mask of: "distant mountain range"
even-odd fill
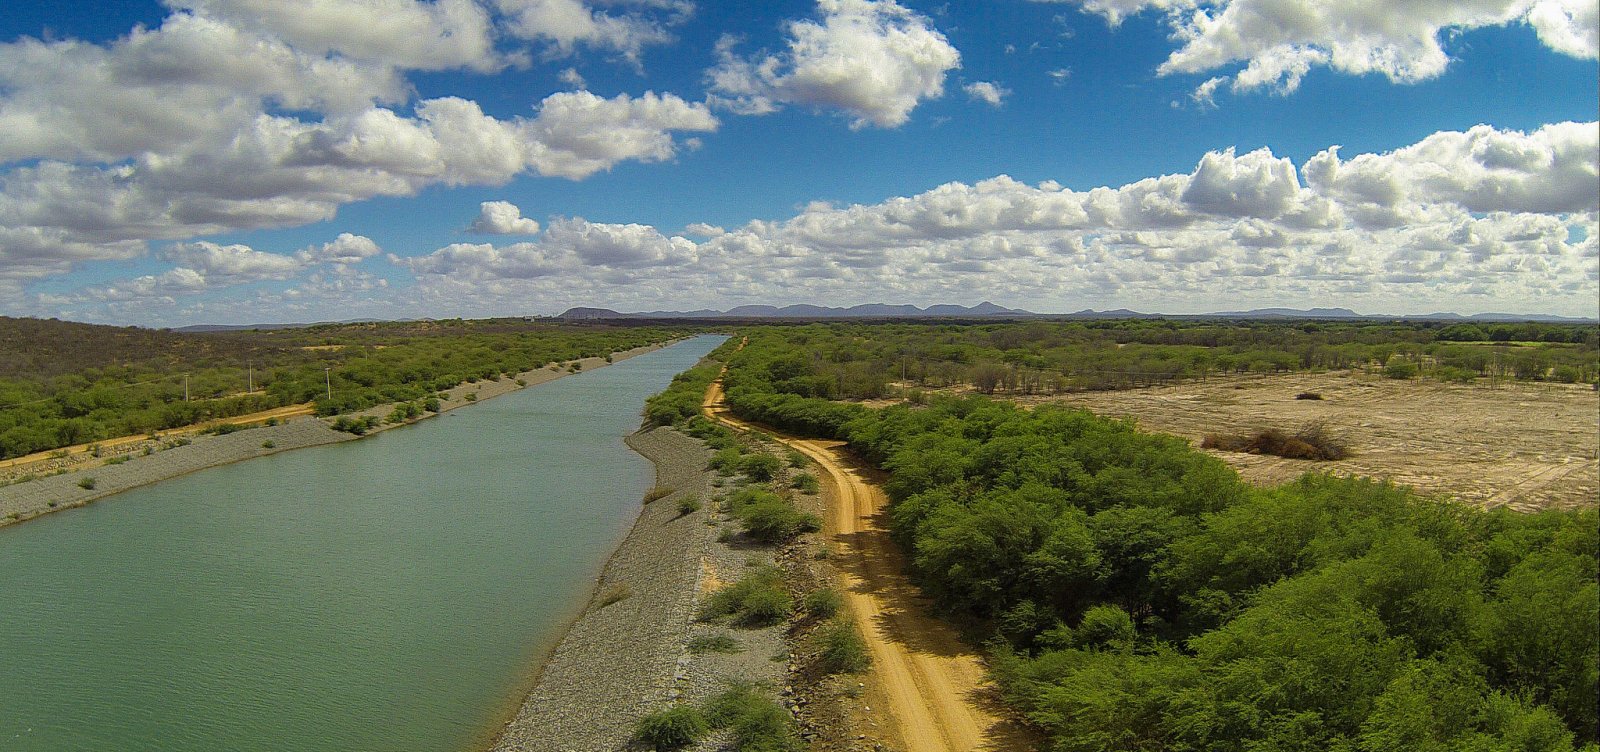
[[[1138,318],[1197,319],[1211,318],[1226,319],[1388,320],[1418,320],[1472,322],[1592,323],[1597,320],[1540,314],[1483,313],[1470,315],[1442,312],[1419,315],[1363,314],[1345,308],[1267,308],[1199,314],[1172,314],[1146,313],[1125,309],[1099,311],[1088,309],[1066,314],[1042,314],[983,302],[975,306],[933,305],[923,308],[911,305],[865,304],[848,307],[827,307],[804,304],[779,307],[767,305],[744,305],[725,310],[659,311],[624,313],[610,309],[591,307],[573,307],[554,318],[570,321],[649,319],[748,319],[949,318],[1129,319]],[[294,323],[268,323],[241,325],[201,324],[172,328],[176,332],[221,332],[255,329],[263,330],[306,327],[327,324],[374,323],[379,319],[356,319],[336,322]]]
[[[690,311],[657,311],[626,313],[604,308],[574,307],[556,317],[565,320],[680,319],[733,318],[743,319],[760,318],[811,319],[850,318],[963,318],[986,317],[1002,318],[1101,319],[1155,318],[1187,319],[1204,318],[1236,319],[1391,320],[1397,319],[1478,322],[1528,321],[1554,323],[1587,323],[1595,320],[1540,314],[1485,313],[1468,315],[1445,312],[1416,315],[1363,314],[1345,308],[1313,308],[1309,309],[1269,308],[1196,314],[1171,314],[1145,313],[1124,309],[1097,311],[1089,309],[1067,314],[1041,314],[984,302],[974,306],[937,305],[921,308],[911,305],[865,304],[842,308],[802,304],[779,307],[767,305],[745,305],[722,311],[706,309]]]
[[[747,305],[735,307],[726,311],[702,310],[685,312],[661,311],[622,313],[608,309],[582,307],[572,308],[557,317],[568,320],[621,319],[638,318],[652,319],[675,318],[786,318],[810,319],[831,318],[898,318],[921,317],[1034,317],[1039,315],[1023,310],[1003,308],[987,301],[971,307],[955,305],[933,305],[923,309],[910,305],[865,304],[844,308],[800,304],[781,307],[766,305]]]
[[[364,318],[339,321],[332,321],[301,323],[271,323],[236,325],[218,324],[199,324],[173,328],[170,330],[175,332],[196,333],[237,331],[248,330],[268,330],[306,328],[319,325],[334,324],[381,323],[385,321],[381,319]]]
[[[1361,314],[1345,308],[1316,308],[1310,309],[1267,308],[1245,311],[1211,313],[1204,317],[1269,319],[1279,318],[1334,320],[1338,319],[1427,320],[1434,321],[1580,323],[1595,321],[1588,319],[1539,314],[1484,313],[1465,315],[1449,312],[1438,312],[1416,315]]]

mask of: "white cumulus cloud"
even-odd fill
[[[714,130],[719,124],[706,105],[669,94],[599,96],[581,89],[550,94],[529,115],[496,117],[460,96],[417,99],[407,76],[410,71],[464,69],[488,73],[517,62],[517,49],[497,51],[498,30],[488,5],[470,0],[309,0],[292,4],[259,0],[169,0],[172,11],[156,28],[136,27],[125,36],[102,43],[22,38],[0,46],[0,279],[32,279],[64,272],[80,261],[133,259],[148,252],[148,243],[262,228],[294,226],[331,219],[342,205],[382,196],[410,196],[433,185],[499,185],[525,174],[578,180],[626,161],[663,162],[697,141],[679,135]],[[621,3],[678,19],[693,9],[688,3],[636,0]],[[596,19],[606,15],[569,0]]]
[[[984,81],[980,81],[967,84],[962,88],[972,100],[984,102],[995,107],[1000,107],[1005,99],[1011,92],[995,83]]]
[[[960,54],[927,18],[890,0],[818,0],[821,20],[798,20],[787,23],[787,49],[778,54],[744,58],[734,52],[735,40],[726,37],[718,46],[719,64],[707,73],[714,100],[741,114],[767,114],[786,104],[841,110],[851,117],[851,127],[896,127],[908,121],[911,111],[924,99],[941,98],[947,72],[960,67]]]
[[[381,248],[373,241],[367,237],[346,232],[341,234],[333,241],[305,249],[295,254],[295,259],[304,264],[315,264],[328,263],[346,265],[356,264],[366,259],[374,257],[381,253]]]
[[[435,0],[429,3],[412,0],[210,0],[165,0],[168,6],[228,22],[244,30],[260,32],[283,41],[297,50],[319,56],[333,54],[353,60],[372,61],[399,68],[434,70],[464,67],[486,72],[502,68],[506,60],[495,51],[492,22],[487,10],[472,0]]]
[[[1381,313],[1512,310],[1594,316],[1599,295],[1600,126],[1563,123],[1526,133],[1482,126],[1463,132],[1441,132],[1393,152],[1341,158],[1332,147],[1299,166],[1264,149],[1206,153],[1189,173],[1156,176],[1113,187],[1073,190],[1052,182],[1030,185],[1003,175],[972,184],[953,182],[918,195],[848,206],[815,203],[782,221],[753,221],[734,229],[691,225],[699,243],[643,225],[558,220],[537,244],[450,246],[423,257],[394,260],[416,272],[419,300],[446,307],[470,300],[477,314],[524,310],[528,299],[554,308],[616,300],[638,308],[723,308],[737,303],[858,302],[864,288],[878,298],[923,301],[1001,298],[1043,310],[1137,306],[1178,313],[1323,301]]]
[[[615,52],[637,64],[644,47],[672,40],[667,27],[680,21],[693,11],[693,5],[687,2],[669,3],[633,2],[634,12],[619,14],[608,13],[578,0],[496,0],[496,7],[508,17],[507,27],[511,34],[520,38],[552,43],[555,54],[570,55],[579,44]],[[644,12],[664,9],[672,11],[666,18]]]
[[[523,217],[520,208],[510,202],[502,201],[481,202],[479,215],[469,227],[467,231],[483,234],[510,235],[535,235],[541,230],[537,221]]]
[[[1600,6],[1590,0],[1423,0],[1398,4],[1377,0],[1035,0],[1041,2],[1068,2],[1105,17],[1113,26],[1127,16],[1147,10],[1162,12],[1179,46],[1157,70],[1163,75],[1207,73],[1244,66],[1228,77],[1234,91],[1265,89],[1286,93],[1294,91],[1311,68],[1326,67],[1351,75],[1378,74],[1398,83],[1411,83],[1440,76],[1450,62],[1440,40],[1453,32],[1518,23],[1530,25],[1543,45],[1561,54],[1590,59],[1600,56]],[[1207,98],[1217,85],[1209,81],[1201,98]]]
[[[164,255],[167,260],[177,263],[180,268],[191,270],[208,279],[226,280],[232,282],[246,282],[271,279],[287,279],[302,269],[305,263],[290,256],[262,252],[241,244],[221,245],[206,241],[173,245]]]

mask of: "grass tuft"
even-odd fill
[[[741,652],[743,648],[735,638],[727,634],[720,633],[711,635],[704,635],[693,638],[687,643],[688,651],[695,654],[712,653],[731,654]]]
[[[865,642],[857,630],[853,622],[847,617],[839,617],[832,621],[817,634],[822,648],[819,659],[822,669],[828,674],[849,673],[858,673],[866,670],[871,663]]]

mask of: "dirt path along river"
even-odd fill
[[[990,693],[982,664],[976,652],[961,642],[951,627],[927,614],[925,602],[903,575],[903,557],[880,520],[888,501],[880,488],[869,480],[869,471],[843,449],[843,442],[803,439],[756,427],[733,416],[725,404],[720,379],[709,388],[702,407],[709,417],[742,430],[761,430],[809,457],[818,465],[829,507],[824,531],[839,556],[842,591],[874,661],[868,680],[876,685],[874,694],[885,701],[906,752],[997,752],[1023,749],[1003,719],[988,709]]]

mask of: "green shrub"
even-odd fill
[[[80,488],[87,490],[93,490],[96,488],[97,482],[94,477],[86,477],[79,480],[77,484]]]
[[[769,544],[785,542],[802,533],[820,529],[820,520],[814,515],[801,512],[791,503],[771,491],[751,488],[739,491],[724,498],[724,508],[740,522],[745,532],[756,540]]]
[[[1386,378],[1398,380],[1406,380],[1414,378],[1418,372],[1418,368],[1416,364],[1407,360],[1392,359],[1384,368],[1383,374]]]
[[[771,480],[783,465],[778,458],[772,455],[764,453],[755,453],[744,457],[740,462],[738,467],[740,472],[753,480],[760,482]]]
[[[1120,607],[1102,604],[1090,608],[1084,615],[1078,626],[1071,630],[1073,647],[1093,649],[1118,648],[1130,647],[1136,639],[1136,628],[1130,615]]]
[[[724,476],[732,475],[740,469],[742,454],[737,446],[730,446],[717,451],[709,461],[708,467]]]
[[[1455,366],[1446,365],[1440,367],[1433,372],[1433,377],[1441,382],[1470,384],[1477,378],[1478,372]]]
[[[790,713],[774,700],[751,686],[742,684],[734,686],[713,698],[707,704],[705,717],[713,728],[731,728],[735,738],[734,749],[740,752],[796,752],[803,749]]]
[[[104,464],[109,466],[112,465],[119,465],[127,462],[131,459],[126,456],[121,456],[108,459]]]
[[[819,659],[821,667],[828,674],[846,673],[858,673],[865,670],[870,664],[870,659],[865,642],[849,617],[840,617],[833,620],[819,632],[818,637],[822,648]]]
[[[745,533],[760,542],[771,544],[787,541],[805,532],[820,530],[820,520],[814,515],[801,512],[790,503],[780,498],[749,505],[740,513],[739,518],[743,525]]]
[[[843,597],[838,591],[832,588],[823,587],[808,593],[803,600],[803,607],[809,615],[820,618],[830,618],[837,614],[843,607]]]
[[[332,425],[332,429],[350,433],[359,436],[364,434],[379,424],[379,419],[375,416],[367,416],[363,418],[357,418],[350,416],[339,416]]]
[[[635,729],[635,740],[659,752],[679,749],[693,743],[709,732],[710,728],[704,715],[696,708],[686,705],[676,705],[670,708],[650,714],[639,721]]]
[[[689,515],[701,509],[702,505],[698,496],[692,494],[681,497],[677,503],[678,515],[681,517]]]
[[[272,449],[276,447],[275,441],[269,439],[262,442],[261,447],[265,449]]]
[[[816,476],[808,472],[804,472],[797,475],[791,482],[791,487],[804,493],[809,494],[817,494],[820,490],[820,482]]]
[[[719,634],[698,636],[689,640],[687,647],[690,652],[695,654],[710,653],[717,653],[730,654],[740,652],[742,648],[736,639],[729,634],[717,633]]]
[[[781,571],[769,565],[757,568],[735,583],[712,593],[703,606],[699,615],[702,620],[726,619],[742,626],[760,627],[777,623],[788,617],[792,610],[792,601],[783,584]]]

